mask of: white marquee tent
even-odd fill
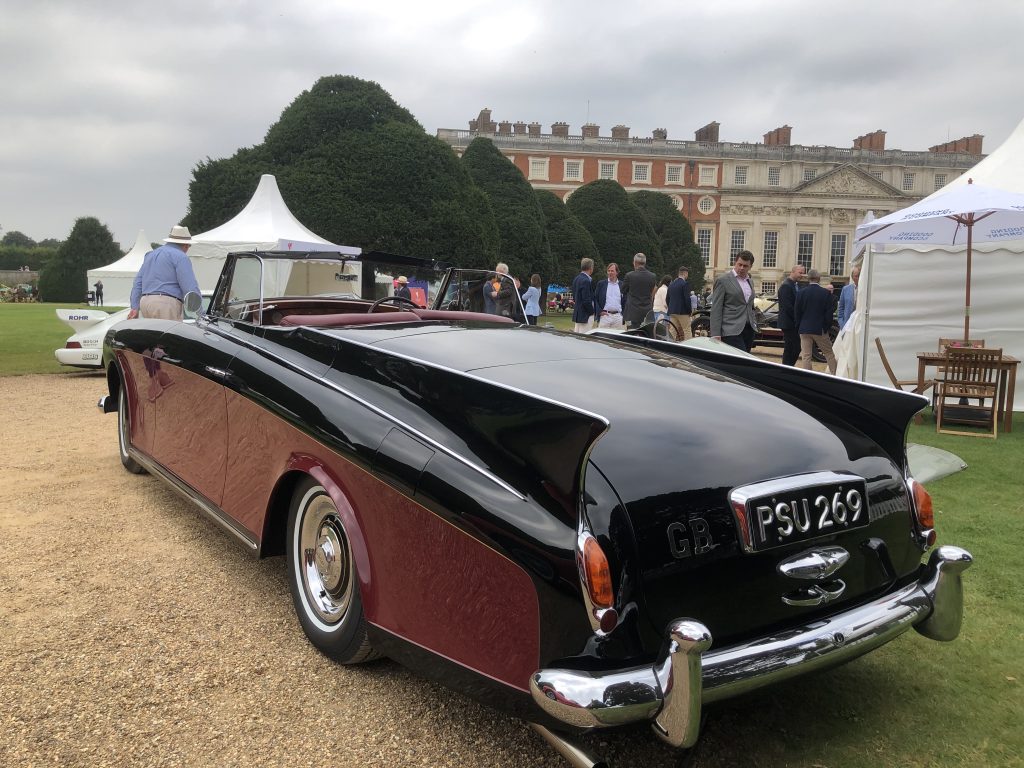
[[[336,245],[317,235],[300,223],[285,204],[273,175],[263,174],[254,195],[240,213],[223,225],[192,237],[192,245],[188,252],[201,290],[213,290],[226,255],[233,251],[257,249],[266,250],[317,250],[338,252],[355,256],[362,252],[359,248]]]
[[[143,262],[144,256],[153,248],[144,231],[140,230],[134,245],[123,257],[108,265],[87,271],[89,291],[98,281],[102,281],[104,292],[104,304],[114,306],[128,306],[132,287],[137,273]]]
[[[867,309],[867,357],[857,362],[871,383],[890,385],[874,344],[874,337],[881,338],[888,359],[899,379],[917,378],[917,352],[936,349],[939,337],[962,338],[966,271],[965,246],[929,246],[893,248],[871,247],[871,285],[865,285],[863,277],[858,295],[858,310]],[[971,312],[971,337],[984,339],[987,347],[1003,348],[1003,352],[1024,360],[1024,240],[998,243],[974,243]],[[949,184],[966,184],[970,177],[975,183],[1024,194],[1024,119],[1008,139],[990,155]],[[1016,391],[1024,394],[1024,370],[1018,370]],[[1024,396],[1015,398],[1014,411],[1024,410]]]

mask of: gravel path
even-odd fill
[[[117,457],[116,415],[102,415],[94,406],[105,385],[100,374],[77,374],[0,378],[0,719],[0,766],[534,766],[560,768],[567,765],[524,724],[426,681],[388,660],[360,667],[343,667],[329,661],[308,644],[293,614],[283,557],[257,561],[157,479],[123,472]],[[616,767],[677,764],[683,755],[660,748],[647,729],[590,743],[616,757]]]

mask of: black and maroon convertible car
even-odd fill
[[[527,719],[577,765],[587,764],[567,739],[582,730],[645,722],[667,743],[686,748],[698,737],[702,705],[856,658],[912,628],[927,637],[948,642],[959,634],[962,610],[961,576],[972,557],[957,546],[932,547],[936,537],[929,494],[909,474],[905,446],[906,426],[927,400],[919,396],[657,338],[610,333],[576,335],[518,323],[519,296],[500,275],[436,269],[430,262],[398,257],[252,252],[229,255],[209,307],[190,322],[130,320],[109,331],[103,348],[108,390],[100,406],[118,414],[121,460],[128,471],[158,474],[258,557],[285,555],[298,619],[313,645],[344,664],[389,656],[428,676]],[[412,298],[393,295],[401,274]]]

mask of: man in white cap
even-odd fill
[[[165,244],[146,254],[143,265],[137,274],[130,297],[130,310],[128,319],[139,317],[153,319],[183,320],[183,296],[189,292],[200,293],[200,289],[187,253],[191,243],[191,236],[187,227],[176,225],[164,240]]]

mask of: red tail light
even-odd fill
[[[82,347],[81,343],[74,341],[69,341],[65,344],[67,349],[81,349]]]

